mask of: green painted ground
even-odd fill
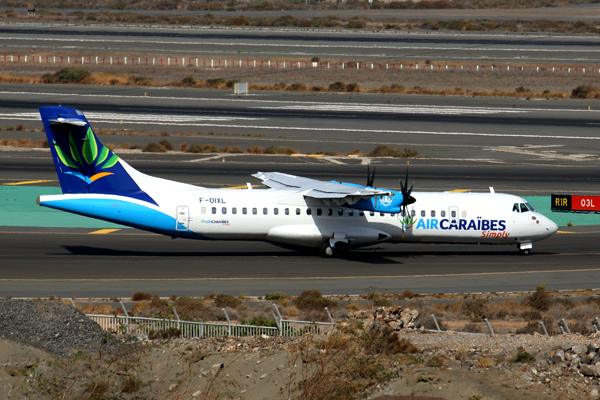
[[[38,206],[35,200],[40,195],[62,194],[59,187],[13,186],[0,186],[0,226],[45,227],[90,228],[124,228],[123,226],[110,223]],[[560,226],[566,226],[570,222],[576,226],[591,225],[600,225],[600,214],[554,213],[550,211],[550,196],[532,196],[524,197],[534,208],[551,219]]]
[[[40,206],[36,202],[36,198],[40,195],[47,195],[62,194],[61,190],[57,187],[13,186],[0,186],[0,226],[41,227],[93,228],[125,228],[124,226],[85,217]]]

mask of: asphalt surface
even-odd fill
[[[213,292],[264,296],[266,292],[281,291],[294,295],[308,289],[317,289],[327,294],[363,294],[374,289],[396,292],[409,289],[417,293],[447,293],[529,291],[544,282],[551,289],[583,289],[593,287],[600,277],[597,247],[600,231],[582,232],[558,234],[546,241],[534,244],[534,255],[523,257],[512,247],[426,245],[390,246],[351,252],[346,259],[323,259],[317,254],[283,250],[267,244],[251,242],[207,242],[176,240],[129,229],[106,235],[89,235],[89,230],[38,229],[5,227],[0,230],[0,295],[7,296],[126,297],[137,291],[145,291],[165,296],[176,294],[200,296]]]
[[[34,128],[41,128],[38,107],[44,105],[67,105],[82,109],[97,132],[106,128],[136,132],[141,135],[101,135],[104,143],[144,145],[152,141],[169,140],[178,148],[183,143],[247,148],[257,146],[265,148],[274,145],[290,146],[303,153],[360,151],[367,153],[380,144],[413,149],[442,165],[453,163],[468,165],[480,163],[533,166],[563,166],[573,168],[597,165],[600,154],[600,102],[593,100],[571,101],[460,97],[447,97],[356,94],[308,94],[283,92],[268,92],[245,96],[235,96],[227,90],[204,90],[56,85],[0,85],[0,127],[15,127],[21,124]],[[24,131],[0,132],[0,137],[43,139],[43,134]],[[187,156],[191,160],[201,161],[204,157]]]
[[[418,149],[431,157],[410,161],[410,182],[415,181],[415,190],[487,190],[489,185],[500,191],[524,195],[547,195],[558,192],[598,193],[598,175],[597,112],[586,107],[593,102],[542,101],[404,96],[322,96],[308,97],[271,94],[237,99],[220,91],[158,90],[143,98],[142,89],[112,91],[108,88],[1,86],[0,90],[1,126],[37,125],[36,107],[42,104],[70,104],[85,110],[95,129],[110,127],[133,129],[179,129],[181,133],[212,129],[224,132],[266,132],[264,137],[233,136],[221,139],[230,145],[239,140],[264,140],[266,144],[302,144],[307,152],[315,152],[331,146],[354,146],[387,141]],[[259,294],[279,290],[292,294],[315,287],[325,293],[360,294],[372,288],[397,292],[407,289],[420,293],[532,290],[541,282],[553,289],[583,289],[593,287],[599,276],[597,244],[600,232],[597,226],[561,228],[561,232],[547,240],[534,244],[534,255],[522,258],[513,247],[430,245],[391,245],[351,252],[348,258],[322,260],[318,254],[291,250],[254,242],[207,242],[176,240],[131,229],[89,235],[97,229],[40,228],[5,226],[0,228],[0,295],[29,296],[126,297],[139,290],[165,295],[201,295],[211,292]],[[359,183],[366,179],[365,162],[377,161],[377,186],[395,188],[405,172],[405,160],[323,157],[255,156],[121,153],[121,157],[145,173],[208,187],[223,187],[259,183],[248,175],[257,171],[280,171],[321,179],[335,179]],[[59,185],[47,150],[0,151],[0,184],[41,181],[32,185]],[[154,136],[100,136],[100,141],[120,139],[147,141],[161,139]],[[40,132],[4,132],[0,136],[42,137]],[[182,118],[208,117],[238,118],[235,122],[214,119],[201,121]],[[439,132],[479,133],[467,136],[439,134]],[[517,146],[517,150],[497,150],[503,146]],[[500,111],[514,108],[519,116]],[[402,131],[398,124],[406,124],[411,131]],[[416,108],[427,108],[427,112],[414,112]],[[296,138],[279,137],[293,133]],[[249,123],[239,118],[255,118]],[[34,212],[23,218],[35,218]]]
[[[456,32],[388,30],[372,31],[297,29],[269,28],[247,28],[100,26],[85,24],[64,24],[12,23],[0,25],[0,40],[2,52],[10,54],[11,50],[25,50],[46,51],[58,56],[66,52],[77,52],[87,56],[116,53],[134,56],[141,54],[156,54],[209,57],[226,56],[266,59],[275,57],[304,58],[317,56],[324,59],[369,60],[373,61],[400,60],[471,61],[508,63],[523,62],[582,64],[596,63],[600,60],[599,37],[591,35],[553,34],[516,34],[500,32]],[[589,9],[591,15],[600,14],[600,6]]]

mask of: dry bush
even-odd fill
[[[326,307],[337,307],[338,305],[336,301],[328,298],[323,297],[321,292],[317,290],[308,290],[302,292],[298,297],[293,300],[294,305],[301,310],[317,310],[322,311]]]
[[[487,357],[483,357],[476,361],[480,368],[488,368],[493,367],[495,363],[493,359]]]
[[[247,149],[247,152],[253,154],[262,154],[264,150],[264,148],[263,147],[255,146]]]
[[[187,151],[188,145],[186,142],[184,142],[180,144],[180,151],[185,152]]]
[[[401,292],[401,298],[406,299],[412,299],[416,297],[417,295],[412,291],[408,289],[407,289]]]
[[[226,294],[220,294],[215,297],[214,302],[215,300],[215,306],[219,307],[220,308],[229,307],[233,309],[237,307],[242,304],[242,300],[239,298]]]
[[[390,157],[401,158],[418,157],[419,155],[418,150],[408,149],[406,148],[402,151],[388,145],[379,145],[369,153],[368,152],[367,156],[372,157]]]
[[[540,312],[536,310],[529,310],[521,313],[521,317],[526,321],[534,321],[541,320],[542,316]]]
[[[162,144],[154,142],[152,142],[142,148],[142,152],[163,153],[167,152],[168,150]]]
[[[516,334],[532,334],[535,332],[539,333],[543,333],[539,322],[530,322],[524,327],[520,328],[515,331]]]
[[[299,315],[299,309],[295,306],[292,305],[292,306],[287,307],[285,311],[289,317],[295,317]]]
[[[472,322],[465,325],[461,328],[461,331],[466,332],[481,333],[482,330],[480,325]]]
[[[552,304],[552,301],[549,294],[546,289],[546,285],[540,285],[536,288],[536,292],[533,293],[524,300],[523,304],[528,306],[536,310],[543,312],[548,310]]]
[[[350,310],[357,311],[363,309],[363,307],[360,303],[354,302],[348,304],[344,307],[348,310]]]
[[[132,295],[131,300],[133,301],[151,300],[152,296],[150,293],[144,292],[136,292]]]
[[[33,141],[30,139],[21,138],[17,140],[8,138],[0,139],[0,145],[7,146],[25,148],[49,148],[49,144],[48,144],[47,140],[43,140]]]
[[[263,154],[283,154],[287,155],[296,154],[299,152],[297,150],[291,147],[287,146],[278,146],[274,145],[269,147],[263,151]]]

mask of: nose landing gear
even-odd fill
[[[522,255],[526,256],[531,254],[532,247],[532,243],[530,242],[522,242],[518,244],[519,248],[519,253]]]

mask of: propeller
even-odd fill
[[[368,164],[367,178],[367,182],[366,187],[374,187],[373,184],[374,186],[375,173],[376,167],[374,164],[374,168],[373,173],[371,176],[370,170],[370,166]]]
[[[403,199],[401,206],[403,207],[403,215],[408,215],[407,210],[407,206],[416,202],[416,199],[413,197],[411,195],[413,189],[414,183],[411,186],[409,190],[408,185],[408,161],[407,163],[407,167],[405,180],[404,185],[400,179],[401,192]]]

